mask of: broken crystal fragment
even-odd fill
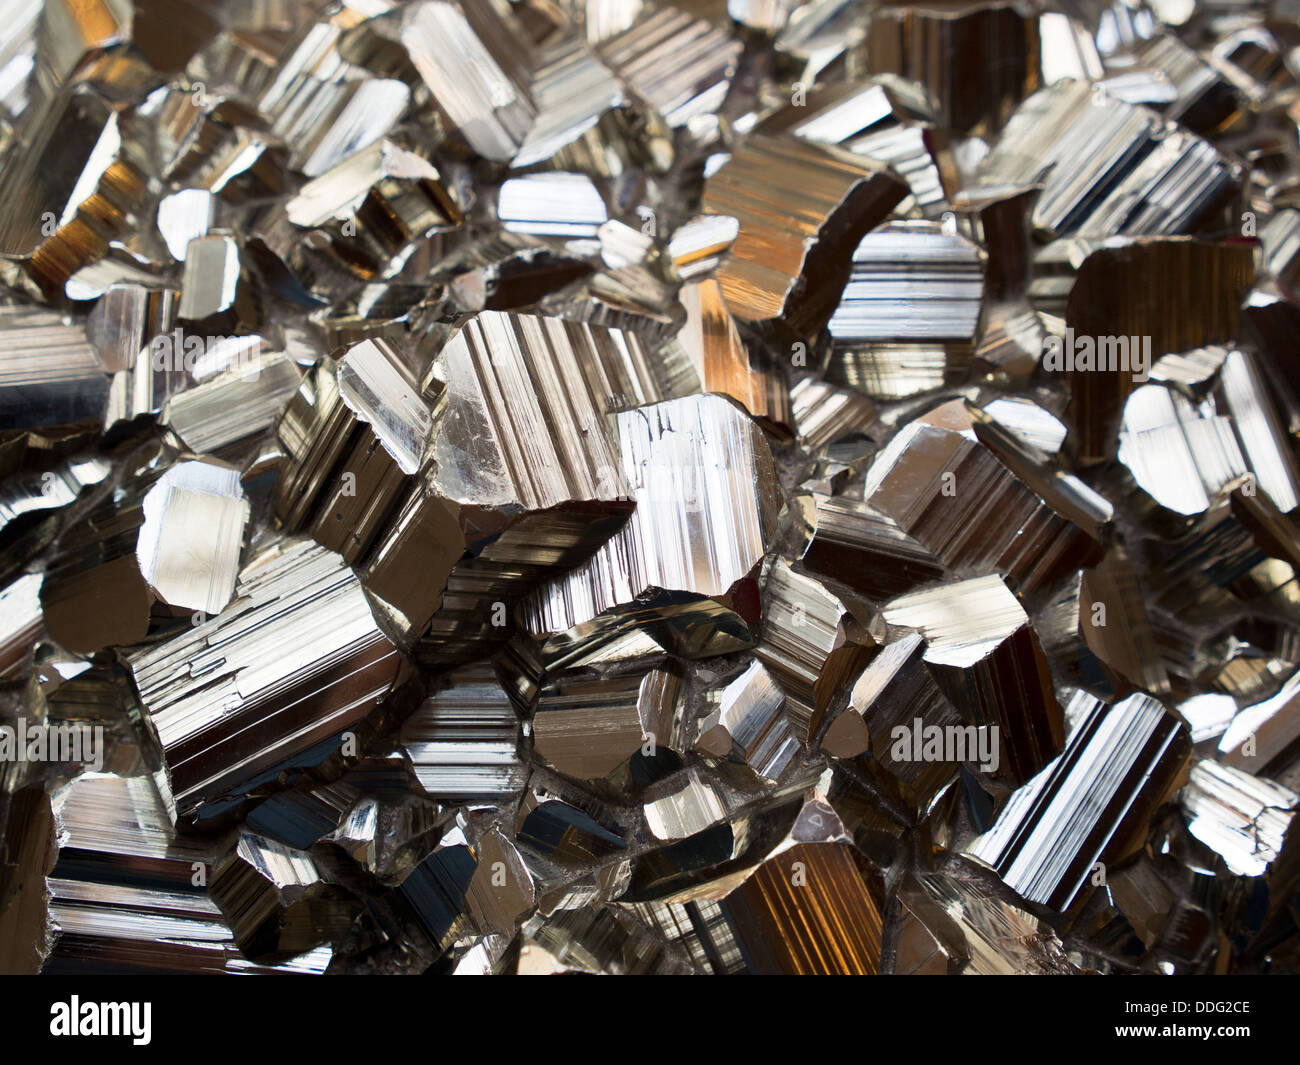
[[[29,655],[43,628],[43,616],[40,599],[42,574],[26,574],[0,590],[0,679],[16,679],[24,674]]]
[[[133,368],[139,356],[146,351],[155,337],[169,332],[173,325],[177,292],[171,288],[152,289],[133,284],[114,285],[97,301],[86,322],[86,337],[98,355],[105,370],[113,374]]]
[[[1063,975],[1076,973],[1059,938],[1046,923],[1020,907],[986,893],[982,884],[944,875],[924,874],[901,891],[900,927],[894,932],[897,954],[894,972],[915,972],[926,962],[939,965],[938,971],[983,975],[1035,974],[1040,975]]]
[[[535,885],[529,870],[512,843],[500,829],[494,827],[480,839],[474,849],[477,865],[466,894],[466,909],[478,929],[485,934],[514,934],[517,920],[533,911],[536,897]]]
[[[871,752],[874,761],[903,784],[914,808],[923,809],[954,774],[959,764],[979,758],[977,737],[965,729],[963,717],[945,696],[925,658],[925,643],[918,634],[911,634],[885,646],[855,680],[846,707],[832,721],[822,741],[822,749],[835,758],[852,759]],[[965,741],[976,740],[960,755],[937,748],[937,757],[922,758],[926,728],[944,735],[950,728]],[[901,746],[898,742],[900,728],[907,740]]]
[[[1088,254],[1078,269],[1065,312],[1069,352],[1064,341],[1044,354],[1043,365],[1054,376],[1063,370],[1072,395],[1068,415],[1079,437],[1080,460],[1099,461],[1111,448],[1124,401],[1142,381],[1152,358],[1214,344],[1232,342],[1239,329],[1241,301],[1253,282],[1254,269],[1251,246],[1240,242],[1213,243],[1172,238],[1105,244]],[[1166,308],[1153,316],[1151,306]]]
[[[608,211],[600,192],[591,179],[582,174],[562,173],[539,173],[510,179],[503,183],[499,193],[498,216],[506,232],[574,238],[594,237],[608,218]]]
[[[811,571],[836,579],[872,598],[886,598],[944,577],[947,570],[936,556],[883,513],[860,501],[817,493],[813,497],[812,536],[802,560]]]
[[[701,832],[724,819],[728,812],[723,796],[712,786],[692,773],[681,788],[660,798],[645,804],[643,810],[647,825],[654,837],[664,841],[684,839]]]
[[[668,253],[679,276],[685,281],[713,270],[733,244],[739,232],[739,220],[728,216],[715,214],[696,215],[682,224],[673,232],[668,244]]]
[[[310,855],[247,831],[239,833],[232,847],[214,862],[210,875],[210,895],[224,913],[242,953],[251,959],[301,954],[324,945],[347,931],[359,908],[355,903],[347,904],[342,897],[333,897],[322,881],[321,873]]]
[[[1289,789],[1262,778],[1254,777],[1242,770],[1200,758],[1192,765],[1188,782],[1179,795],[1180,804],[1188,820],[1188,829],[1192,835],[1218,854],[1235,875],[1254,877],[1265,875],[1273,867],[1291,863],[1280,862],[1300,796]],[[1275,889],[1284,889],[1285,883],[1277,883]]]
[[[876,405],[855,390],[841,388],[813,378],[803,378],[790,389],[791,412],[800,437],[810,450],[819,451],[847,436],[864,432],[876,419]]]
[[[511,162],[512,168],[524,168],[547,160],[595,126],[603,114],[623,102],[624,91],[620,83],[605,65],[575,37],[566,34],[544,48],[540,55],[531,90],[537,110],[537,116],[523,143]]]
[[[1119,235],[1166,236],[1196,233],[1221,216],[1241,180],[1241,168],[1196,135],[1166,124],[1152,111],[1097,92],[1085,81],[1061,80],[1029,98],[1011,118],[1002,137],[980,165],[980,182],[991,185],[1022,185],[1045,181],[1032,214],[1035,230],[1048,237],[1076,234],[1099,238]]]
[[[872,17],[863,47],[865,61],[872,72],[890,72],[921,84],[935,99],[943,125],[967,135],[986,135],[1001,128],[1014,107],[1039,83],[1039,45],[1038,14],[998,2],[977,2],[935,7],[923,3],[890,5]]]
[[[38,292],[53,293],[77,270],[105,256],[112,241],[128,231],[130,216],[144,198],[146,181],[124,140],[117,110],[97,91],[63,92],[53,101],[49,112],[38,117],[29,112],[19,150],[8,153],[0,173],[0,192],[10,207],[0,228],[0,256],[18,262]]]
[[[775,369],[756,365],[739,334],[718,282],[711,278],[685,284],[679,293],[679,298],[686,310],[686,322],[677,338],[690,356],[699,377],[701,391],[729,395],[756,417],[778,424],[789,422],[789,399],[784,381]]]
[[[535,118],[536,106],[528,90],[533,59],[515,27],[491,5],[440,0],[422,0],[400,11],[400,39],[435,105],[472,151],[492,161],[508,161],[520,150]]]
[[[1220,759],[1227,767],[1261,773],[1284,759],[1289,748],[1300,736],[1300,674],[1292,674],[1275,695],[1244,708],[1227,724],[1218,745]]]
[[[909,594],[885,604],[882,614],[891,632],[916,631],[926,639],[925,659],[941,688],[967,721],[989,732],[990,745],[979,747],[978,758],[968,756],[983,771],[1017,785],[1030,777],[1059,752],[1064,735],[1063,713],[1054,695],[1046,658],[1023,608],[1001,579],[987,576]]]
[[[257,353],[246,361],[167,398],[163,405],[160,422],[171,430],[186,448],[196,453],[214,454],[263,432],[273,426],[301,384],[302,374],[294,360],[279,352]]]

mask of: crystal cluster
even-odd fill
[[[930,3],[823,0],[246,0],[172,6],[142,0],[18,0],[0,33],[0,972],[32,973],[908,974],[1300,972],[1300,64],[1292,5],[1144,0]]]

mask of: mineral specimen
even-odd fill
[[[1203,0],[19,0],[0,22],[0,948],[0,970],[60,974],[1179,974],[1300,972],[1300,359],[1300,40],[1293,3]],[[233,1021],[201,993],[167,1014],[201,1032]],[[316,1026],[387,1032],[353,1002]],[[962,1023],[927,995],[923,1025]],[[1086,1026],[1056,1010],[1058,1043]]]

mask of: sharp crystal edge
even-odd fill
[[[427,449],[430,492],[456,508],[463,547],[475,549],[454,566],[434,622],[433,633],[446,638],[451,627],[470,640],[504,636],[505,612],[550,574],[584,562],[624,525],[635,505],[634,469],[622,455],[632,444],[620,440],[621,409],[661,400],[671,384],[660,380],[647,349],[635,333],[551,316],[483,312],[465,321],[439,351],[424,378],[423,393],[432,399],[433,423]],[[668,488],[661,472],[658,491]]]
[[[757,596],[752,575],[773,533],[778,503],[770,450],[760,431],[746,415],[722,397],[698,395],[620,412],[614,418],[619,465],[611,468],[636,507],[626,524],[569,575],[543,583],[521,606],[525,626],[535,635],[562,634],[605,618],[617,620],[620,615],[671,631],[681,626],[676,638],[688,655],[705,654],[720,643],[744,641],[756,618]]]
[[[135,553],[143,576],[158,597],[169,605],[207,614],[217,614],[232,598],[250,506],[243,494],[237,470],[203,460],[179,463],[165,472],[142,499],[143,519]],[[202,559],[207,565],[195,566],[195,557]]]
[[[1068,975],[1078,973],[1060,939],[1045,922],[1023,908],[985,893],[977,882],[932,872],[918,877],[900,891],[901,909],[897,926],[890,930],[894,973],[957,973],[980,975],[1034,974],[1041,975]]]
[[[1140,363],[1168,353],[1233,342],[1240,327],[1240,306],[1254,279],[1253,249],[1244,242],[1216,242],[1177,238],[1155,238],[1098,247],[1085,256],[1069,293],[1065,315],[1068,338],[1088,338],[1094,341],[1091,357],[1085,340],[1072,353],[1075,357],[1051,371],[1064,371],[1072,394],[1069,415],[1077,432],[1080,458],[1089,462],[1107,453],[1125,400],[1144,376]],[[1156,303],[1137,308],[1134,282],[1139,274],[1163,290],[1157,298],[1148,286],[1142,300],[1156,298]],[[1131,349],[1126,360],[1121,340],[1128,340]],[[1135,343],[1143,352],[1135,359],[1132,348]],[[1101,339],[1111,346],[1104,351],[1097,346]],[[1062,341],[1055,352],[1065,355]]]
[[[1300,40],[1286,13],[1213,0],[1091,5],[980,0],[226,0],[21,0],[0,25],[0,733],[0,970],[76,974],[1183,974],[1300,972],[1295,818],[1300,792],[1300,195]]]
[[[447,685],[434,693],[404,721],[399,737],[423,789],[434,797],[471,798],[513,794],[521,790],[528,776],[527,764],[520,758],[521,722],[492,668],[468,667],[450,674]]]
[[[879,454],[866,474],[865,500],[949,567],[970,572],[971,567],[1002,572],[1022,595],[1049,583],[1071,569],[1098,561],[1101,549],[1096,537],[1108,516],[1089,498],[1077,509],[1051,505],[978,440],[969,411],[961,401],[948,402],[905,426]]]
[[[643,675],[632,674],[610,679],[563,679],[541,692],[532,721],[533,748],[537,755],[563,774],[581,779],[597,779],[611,774],[640,751],[651,752],[662,741],[666,747],[671,743],[679,689],[678,679],[663,671],[653,670]]]
[[[598,56],[623,80],[632,95],[659,113],[672,128],[717,111],[727,95],[743,45],[723,29],[670,5],[640,18],[622,33],[601,42],[597,47]]]
[[[144,199],[146,180],[130,143],[124,138],[117,113],[110,101],[98,93],[64,91],[53,101],[49,112],[38,119],[29,115],[26,150],[10,153],[0,174],[0,185],[13,208],[0,232],[0,255],[16,263],[39,292],[56,292],[76,271],[105,257],[113,240],[125,236],[130,227],[130,217]]]
[[[1173,714],[1151,697],[1137,693],[1110,707],[1082,693],[1074,697],[1085,701],[1063,755],[1012,796],[994,827],[973,843],[968,853],[996,871],[1022,897],[1063,911],[1093,889],[1097,864],[1113,864],[1140,841],[1140,817],[1149,816],[1184,770],[1189,751],[1185,728]]]
[[[625,90],[612,71],[593,54],[578,37],[565,34],[541,53],[530,91],[537,109],[536,118],[524,141],[511,161],[512,168],[524,168],[545,162],[593,128],[604,114],[624,102]]]
[[[231,607],[170,640],[131,656],[129,666],[163,755],[163,784],[169,809],[181,817],[233,795],[279,765],[358,724],[388,696],[402,669],[402,656],[376,623],[360,583],[337,555],[309,542],[285,541],[266,547],[241,570]]]
[[[0,356],[0,431],[34,429],[103,419],[109,384],[104,368],[81,327],[65,322],[59,315],[35,308],[7,307],[0,310],[0,328],[5,341]]]
[[[412,5],[400,13],[400,40],[435,105],[472,150],[489,160],[508,161],[521,149],[536,116],[536,106],[528,87],[531,59],[528,49],[509,23],[490,5],[432,0]]]
[[[926,645],[919,635],[912,634],[886,645],[854,680],[846,707],[833,719],[822,740],[822,749],[835,758],[852,759],[871,753],[873,762],[900,781],[903,796],[916,808],[924,808],[954,774],[960,764],[978,757],[978,737],[966,730],[963,716],[943,693],[931,668],[925,662]],[[917,729],[938,729],[941,736],[949,728],[959,729],[964,742],[974,740],[963,753],[929,758],[914,757],[914,753],[923,753],[923,746],[913,751],[911,732]],[[909,737],[906,746],[896,744],[898,728]]]
[[[584,175],[568,173],[539,173],[510,179],[503,183],[499,192],[498,217],[506,232],[572,238],[593,238],[608,220],[608,211],[601,193],[592,180]]]
[[[983,303],[983,261],[978,247],[958,234],[945,232],[939,224],[924,222],[894,222],[879,227],[863,238],[853,253],[852,270],[843,295],[827,325],[834,343],[830,377],[876,398],[896,399],[942,387],[967,375]]]
[[[1220,856],[1231,872],[1239,876],[1256,877],[1278,872],[1273,890],[1284,889],[1284,876],[1295,877],[1294,846],[1286,847],[1299,796],[1290,789],[1231,767],[1202,758],[1192,766],[1187,784],[1179,796],[1180,805],[1188,821],[1188,830],[1197,839]]]
[[[209,889],[207,873],[214,871],[221,851],[211,842],[176,835],[151,778],[88,774],[70,783],[53,798],[59,834],[58,856],[47,880],[55,939],[42,971],[67,974],[100,971],[107,967],[142,973],[196,973],[323,972],[332,958],[331,948],[322,945],[281,963],[257,964],[241,955],[231,925]]]
[[[786,697],[767,669],[759,662],[754,662],[738,677],[723,688],[710,692],[710,705],[715,706],[699,724],[699,733],[694,746],[699,753],[744,764],[761,778],[777,781],[800,751],[801,746],[793,718],[787,711]]]
[[[864,433],[876,419],[876,407],[872,402],[854,390],[837,387],[824,381],[809,377],[801,380],[790,389],[791,412],[798,434],[808,447],[818,450],[853,434]]]
[[[935,101],[944,125],[964,134],[983,135],[1001,127],[1015,106],[1038,86],[1039,78],[1039,15],[996,0],[990,3],[974,2],[935,8],[922,3],[890,5],[873,15],[862,47],[869,70],[899,74],[924,87]],[[957,55],[986,53],[1000,57],[963,78],[956,77]]]
[[[1113,547],[1102,561],[1067,581],[1057,599],[1048,606],[1038,624],[1046,652],[1073,684],[1112,696],[1134,687],[1164,697],[1170,693],[1170,680],[1137,579],[1136,570],[1121,547]]]
[[[1075,235],[1097,238],[1120,236],[1171,236],[1194,233],[1217,220],[1236,195],[1243,177],[1241,167],[1200,137],[1165,122],[1149,109],[1106,96],[1084,81],[1062,80],[1032,96],[1010,120],[1002,137],[980,166],[980,180],[990,185],[1019,185],[1041,181],[1045,184],[1032,213],[1034,229],[1047,237]],[[1098,149],[1080,158],[1081,145],[1095,145]]]
[[[1031,215],[1041,190],[1036,186],[994,186],[964,190],[954,198],[954,207],[970,216],[982,237],[987,256],[984,277],[986,303],[974,356],[976,368],[1013,385],[1031,377],[1043,352],[1047,333],[1042,319],[1030,303],[1034,253],[1031,231]],[[1053,453],[1056,448],[1043,449]]]
[[[688,352],[699,377],[701,391],[725,394],[738,401],[754,416],[779,425],[790,421],[790,398],[784,381],[777,369],[755,364],[741,338],[728,308],[720,284],[714,279],[710,278],[685,284],[678,296],[686,310],[686,322],[677,339]]]
[[[734,873],[675,895],[627,904],[627,909],[646,920],[687,954],[701,972],[806,975],[871,975],[881,970],[882,913],[879,901],[880,880],[863,857],[848,843],[844,828],[834,810],[816,795],[796,805],[793,822]],[[806,892],[810,907],[799,905],[800,892]]]
[[[1024,608],[999,577],[983,577],[907,594],[884,605],[881,613],[890,632],[916,632],[926,639],[924,658],[936,681],[966,720],[989,733],[987,744],[979,746],[973,757],[968,743],[966,760],[979,763],[981,772],[1018,784],[1029,778],[1059,751],[1064,735],[1063,712],[1054,695],[1047,660]],[[916,737],[912,737],[913,752],[918,748]]]
[[[167,398],[162,407],[160,420],[188,450],[201,454],[217,454],[232,446],[263,433],[274,425],[301,385],[302,373],[296,363],[284,353],[265,352]]]
[[[795,572],[786,561],[779,559],[765,580],[761,639],[755,650],[756,656],[775,677],[791,698],[790,709],[801,725],[801,739],[808,743],[818,731],[833,697],[871,655],[875,641],[853,610],[812,577]]]
[[[803,556],[804,564],[814,573],[839,580],[868,596],[879,599],[888,598],[910,588],[943,578],[947,573],[944,564],[919,541],[906,533],[887,515],[862,501],[814,492],[812,503],[812,535]]]
[[[288,532],[304,532],[360,570],[367,587],[383,605],[392,621],[404,630],[420,631],[437,607],[449,571],[460,551],[445,542],[456,528],[450,511],[426,493],[419,479],[434,419],[402,352],[385,340],[366,340],[349,348],[338,361],[324,359],[311,370],[287,406],[277,426],[277,437],[287,460],[273,501],[278,520]],[[414,566],[421,574],[416,580],[397,577],[397,567]]]
[[[790,135],[750,137],[706,182],[703,204],[706,212],[738,218],[739,232],[729,257],[719,266],[717,277],[729,306],[738,318],[753,323],[784,323],[798,336],[816,331],[830,317],[857,244],[906,196],[906,186],[892,172],[839,149],[815,145]],[[763,196],[755,196],[755,188],[764,188]]]
[[[930,96],[902,79],[884,76],[867,85],[848,83],[825,88],[795,99],[791,106],[764,120],[760,128],[767,133],[786,132],[817,143],[837,145],[857,154],[889,165],[907,181],[912,195],[897,207],[898,214],[918,213],[935,220],[947,210],[958,180],[945,130],[936,126]]]

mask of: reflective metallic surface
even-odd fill
[[[1300,356],[1300,41],[1293,2],[943,0],[23,0],[0,21],[0,972],[68,974],[1183,974],[1300,972]]]

